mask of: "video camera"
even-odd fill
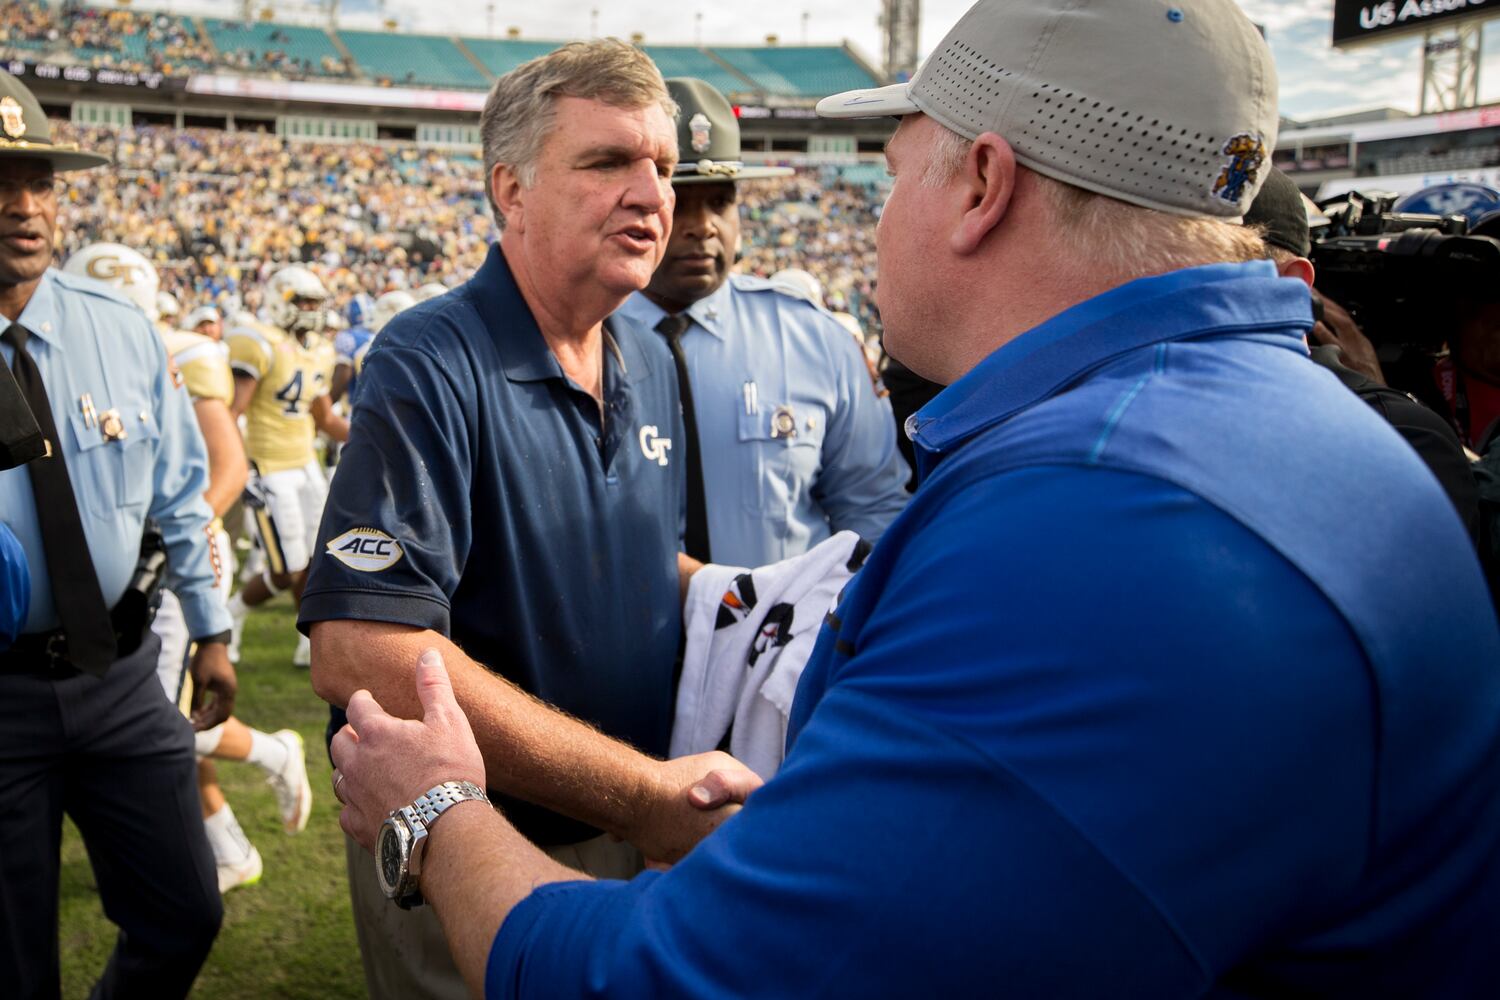
[[[1406,347],[1435,354],[1454,332],[1459,301],[1500,301],[1500,240],[1468,234],[1469,223],[1464,216],[1392,212],[1396,195],[1350,193],[1318,203],[1329,222],[1314,226],[1312,252],[1318,290],[1347,308],[1376,347]]]

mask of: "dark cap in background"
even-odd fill
[[[1311,249],[1308,215],[1304,199],[1298,187],[1285,173],[1273,167],[1269,172],[1260,191],[1243,218],[1246,226],[1262,226],[1265,230],[1263,239],[1267,243],[1289,251],[1300,257],[1308,257]]]

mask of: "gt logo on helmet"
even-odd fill
[[[122,286],[132,285],[145,278],[138,266],[122,261],[119,257],[100,255],[89,260],[86,266],[87,275],[100,280]]]

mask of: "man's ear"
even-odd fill
[[[1311,289],[1314,285],[1315,275],[1314,265],[1306,258],[1298,257],[1278,267],[1280,277],[1289,278],[1294,278],[1303,282]]]
[[[966,156],[958,180],[964,197],[963,212],[959,224],[950,237],[950,247],[958,255],[968,255],[977,251],[991,231],[995,229],[1007,213],[1016,182],[1017,165],[1013,151],[1008,142],[994,132],[981,134],[972,144]]]
[[[523,209],[524,191],[517,174],[509,165],[497,162],[492,169],[489,179],[491,194],[495,204],[506,221],[506,229],[524,229],[524,213]]]

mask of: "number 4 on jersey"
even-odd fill
[[[275,398],[281,401],[285,404],[284,412],[291,415],[299,414],[299,405],[303,389],[303,371],[298,369],[291,380],[283,387],[275,393]]]

